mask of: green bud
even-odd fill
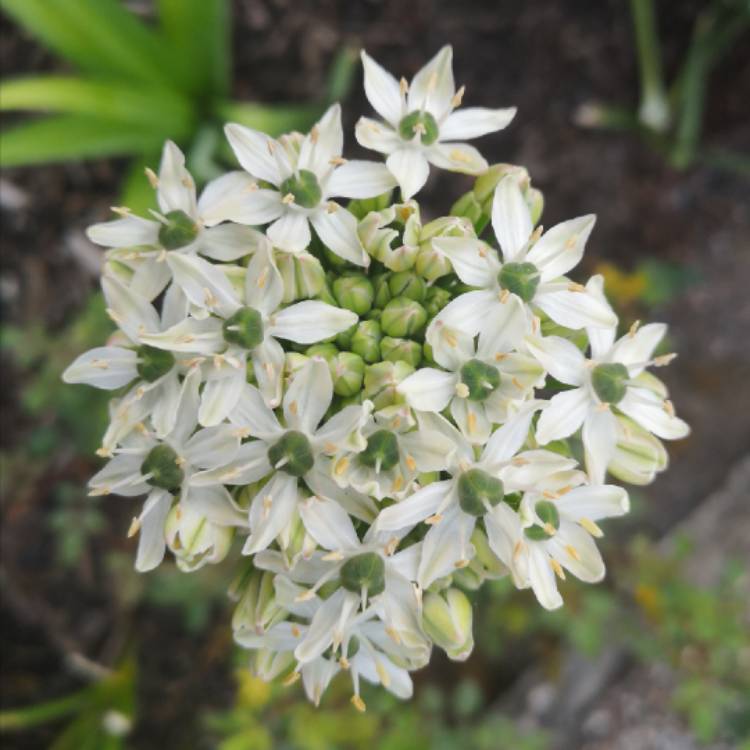
[[[341,569],[341,583],[346,590],[358,594],[365,588],[369,597],[377,596],[385,590],[385,564],[380,555],[374,552],[367,552],[352,557],[344,563]]]
[[[201,514],[181,504],[176,504],[169,512],[164,526],[165,542],[175,556],[178,568],[185,572],[194,571],[209,563],[216,564],[222,561],[228,553],[234,536],[234,529],[229,526],[223,526],[212,523]]]
[[[392,191],[387,192],[373,198],[361,199],[354,199],[350,201],[347,206],[348,210],[361,222],[368,214],[386,209],[391,205]]]
[[[367,447],[357,455],[359,462],[370,468],[374,468],[377,472],[389,470],[398,464],[400,459],[399,450],[397,439],[393,432],[381,428],[369,436],[367,443]]]
[[[425,632],[435,644],[444,649],[448,656],[455,661],[463,661],[470,655],[474,644],[472,631],[473,615],[471,603],[463,592],[456,588],[449,588],[444,595],[429,591],[425,593],[423,601],[422,623]]]
[[[530,209],[532,225],[536,226],[540,219],[543,212],[544,204],[544,200],[543,193],[539,190],[534,188],[530,188],[526,196],[527,203]]]
[[[374,297],[374,290],[373,285],[367,277],[361,274],[350,274],[337,278],[332,285],[333,294],[339,306],[352,311],[359,315],[364,315],[371,309]]]
[[[301,477],[311,469],[314,463],[312,448],[308,439],[303,433],[293,430],[288,430],[268,451],[268,457],[271,464],[276,470],[281,470],[295,477]]]
[[[372,279],[374,291],[374,306],[381,309],[385,307],[392,297],[390,290],[389,279],[390,281],[390,273],[385,273],[374,277]]]
[[[333,343],[324,343],[320,344],[316,344],[309,347],[305,350],[306,357],[321,357],[325,359],[332,371],[334,361],[339,352],[338,348]]]
[[[591,375],[591,383],[597,395],[603,403],[615,404],[619,403],[624,397],[626,393],[629,374],[626,367],[620,363],[605,363],[600,364],[593,368]]]
[[[483,212],[481,205],[473,190],[466,193],[457,200],[450,209],[450,215],[464,217],[468,219],[475,225],[480,221]]]
[[[433,286],[428,289],[424,305],[426,311],[430,319],[436,316],[451,300],[451,293],[446,289],[437,286]]]
[[[546,540],[553,536],[559,527],[560,520],[558,510],[554,503],[545,500],[536,503],[535,510],[537,515],[542,522],[542,526],[536,525],[528,527],[524,530],[526,536],[530,539],[536,541],[541,541]]]
[[[415,136],[419,135],[423,145],[430,145],[437,140],[439,133],[439,127],[433,115],[426,111],[415,110],[403,117],[399,123],[398,128],[400,136],[405,140],[411,141]]]
[[[446,256],[436,250],[430,245],[425,248],[421,249],[416,258],[415,269],[418,274],[429,281],[433,281],[452,272],[452,265]]]
[[[396,297],[389,302],[384,309],[381,319],[381,328],[384,333],[394,337],[417,336],[422,332],[427,321],[427,313],[420,303],[405,297]]]
[[[484,577],[495,578],[499,578],[503,576],[507,573],[507,568],[491,549],[486,533],[482,529],[477,526],[471,536],[471,542],[475,549],[475,559],[482,568]],[[507,500],[507,494],[503,500]]]
[[[194,219],[181,210],[173,210],[164,215],[168,222],[161,225],[158,234],[158,238],[161,245],[168,250],[172,250],[184,247],[188,245],[194,241],[198,234],[199,229]]]
[[[391,274],[388,282],[390,293],[392,297],[397,297],[402,296],[420,302],[424,300],[426,292],[426,286],[424,280],[412,272],[406,271]]]
[[[529,302],[533,299],[540,281],[540,275],[538,270],[535,265],[526,262],[522,263],[511,262],[503,265],[498,275],[498,281],[501,287],[515,294],[525,302]]]
[[[528,172],[524,167],[508,164],[496,164],[491,166],[476,179],[473,191],[478,201],[486,208],[485,204],[492,201],[496,187],[505,176],[512,173],[516,176],[523,191],[527,189],[530,183],[530,178]]]
[[[344,350],[350,349],[352,338],[358,327],[357,322],[348,329],[336,335],[335,340],[335,344],[339,349]]]
[[[296,175],[291,176],[282,182],[279,189],[282,196],[291,194],[294,198],[294,202],[299,206],[309,209],[317,207],[322,199],[322,192],[315,173],[301,168]]]
[[[478,590],[485,579],[481,566],[477,563],[474,557],[469,565],[455,570],[451,573],[452,583],[453,583],[465,590],[473,591]]]
[[[325,287],[325,273],[319,259],[308,252],[297,255],[289,253],[277,253],[276,261],[284,286],[283,303],[289,303],[301,299],[309,299],[318,296]]]
[[[346,397],[355,395],[361,389],[364,375],[365,365],[363,360],[359,355],[349,352],[341,352],[336,355],[331,364],[334,392],[338,395]]]
[[[414,367],[403,361],[394,362],[386,361],[367,366],[365,371],[363,396],[373,402],[375,411],[397,403],[403,403],[403,398],[396,390],[398,384],[414,371]]]
[[[137,348],[138,363],[136,369],[141,378],[147,382],[152,383],[156,381],[171,370],[175,363],[175,359],[172,353],[168,351],[146,345],[143,345]]]
[[[412,201],[402,204],[395,204],[383,210],[368,214],[358,225],[358,235],[368,254],[377,260],[390,270],[395,271],[407,270],[413,266],[418,250],[417,244],[420,223],[417,204]]]
[[[489,397],[500,385],[500,373],[497,368],[482,361],[477,359],[471,359],[462,366],[460,373],[461,382],[468,388],[468,399],[475,401],[483,401]]]
[[[460,507],[466,513],[478,517],[484,515],[491,507],[495,507],[504,498],[504,486],[500,479],[492,476],[483,470],[474,468],[462,473],[459,478],[457,487]]]
[[[181,467],[178,455],[169,445],[163,443],[152,448],[141,465],[141,474],[145,476],[151,475],[146,481],[149,485],[173,492],[179,489],[184,479],[184,473]]]
[[[608,467],[609,472],[614,476],[624,482],[637,485],[650,484],[657,473],[665,469],[668,462],[668,455],[661,441],[631,420],[621,415],[616,415],[618,423],[618,435],[614,455]]]
[[[351,337],[349,346],[350,350],[361,357],[366,363],[371,364],[380,360],[380,352],[381,330],[379,322],[375,320],[366,320],[360,322],[356,327],[354,332]]]
[[[390,337],[385,337],[381,340],[380,349],[382,359],[386,361],[403,361],[408,363],[413,367],[418,367],[422,359],[422,345],[418,342],[407,339]]]
[[[273,581],[275,574],[257,569],[253,569],[246,581],[243,583],[241,593],[232,617],[232,631],[249,631],[253,633],[264,632],[283,617],[284,611],[276,602],[275,590]]]
[[[434,358],[433,353],[433,349],[429,342],[425,341],[422,347],[423,354],[423,358],[426,364],[431,366],[437,364]]]
[[[247,349],[252,349],[261,343],[264,337],[264,329],[261,313],[250,307],[239,308],[232,316],[225,320],[222,327],[224,338],[227,342],[241,346]]]

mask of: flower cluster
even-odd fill
[[[666,333],[663,324],[635,325],[618,340],[616,318],[597,275],[582,284],[567,277],[582,257],[596,218],[587,214],[544,230],[538,223],[543,201],[523,167],[489,164],[463,141],[504,128],[515,110],[458,109],[464,90],[455,91],[450,47],[445,48],[409,82],[397,80],[363,52],[366,95],[383,122],[362,117],[355,130],[360,145],[387,155],[385,163],[342,159],[343,135],[339,105],[332,106],[306,136],[294,132],[277,140],[237,124],[226,125],[227,137],[241,167],[209,183],[199,196],[179,148],[166,143],[158,175],[148,171],[160,207],[147,219],[118,207],[119,219],[90,227],[89,238],[108,249],[102,283],[108,313],[118,328],[106,346],[84,353],[66,370],[64,380],[116,391],[100,454],[110,460],[90,481],[91,493],[147,497],[129,532],[139,535],[136,568],[144,572],[159,565],[168,549],[184,572],[224,560],[236,544],[239,572],[230,592],[238,601],[232,624],[237,643],[253,650],[252,667],[265,678],[302,679],[309,698],[317,703],[334,675],[347,670],[361,710],[360,679],[378,683],[403,699],[412,694],[410,672],[427,664],[433,644],[455,659],[465,659],[473,649],[471,606],[466,594],[487,579],[508,575],[550,610],[563,604],[555,582],[567,572],[588,583],[601,580],[606,570],[595,543],[602,519],[627,513],[629,495],[606,475],[634,484],[647,484],[668,462],[660,439],[682,438],[689,427],[675,415],[663,384],[647,370],[667,363],[673,355],[653,355]],[[428,178],[429,165],[477,176],[473,187],[445,215],[426,222],[414,197]]]

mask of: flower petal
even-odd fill
[[[253,253],[264,240],[263,234],[249,227],[230,223],[226,223],[204,230],[201,234],[199,240],[199,251],[201,255],[222,262],[232,262]]]
[[[140,527],[139,542],[135,565],[135,569],[140,572],[146,572],[155,568],[161,563],[166,547],[166,542],[164,529],[167,517],[171,509],[172,497],[166,490],[155,490],[148,496],[139,519]]]
[[[680,439],[685,437],[691,432],[688,424],[671,413],[667,404],[661,397],[652,391],[642,388],[628,387],[624,398],[617,405],[617,409],[621,411],[650,432],[663,439]]]
[[[450,411],[454,421],[466,439],[473,444],[484,444],[489,437],[492,426],[485,413],[484,406],[480,403],[466,399],[457,397],[452,400]]]
[[[266,549],[291,520],[297,505],[299,492],[296,478],[283,472],[277,472],[267,484],[260,490],[253,500],[250,512],[250,520],[251,532],[242,550],[243,555],[250,555],[260,551]]]
[[[111,346],[94,348],[80,355],[62,374],[62,381],[72,384],[81,383],[107,390],[114,390],[130,382],[138,376],[137,367],[137,354],[134,350]]]
[[[268,459],[268,445],[263,440],[253,440],[242,444],[232,460],[228,461],[217,468],[194,473],[190,480],[191,487],[209,486],[217,484],[238,485],[246,485],[257,481],[267,476],[273,470]]]
[[[503,256],[505,262],[513,261],[529,240],[533,228],[530,211],[524,199],[515,175],[509,174],[500,181],[495,191],[492,207],[492,226],[501,248]]]
[[[272,441],[278,438],[283,431],[274,412],[268,407],[260,391],[255,387],[249,384],[245,384],[235,408],[229,417],[231,422],[236,425],[247,429],[249,434],[266,442]]]
[[[167,258],[167,262],[172,271],[175,283],[179,284],[190,301],[198,307],[213,311],[226,318],[233,314],[240,306],[240,302],[230,282],[220,266],[211,263],[199,257],[176,253],[170,253]]]
[[[445,372],[432,368],[422,368],[404,379],[397,387],[398,392],[404,395],[409,405],[418,410],[422,411],[441,412],[448,404],[455,394],[455,387],[458,381],[458,376],[454,373]]]
[[[353,160],[335,168],[325,185],[325,191],[326,195],[357,199],[369,198],[381,195],[395,187],[397,183],[394,177],[385,165],[381,163],[361,160]]]
[[[448,328],[457,329],[473,337],[477,335],[483,326],[488,316],[494,314],[495,306],[500,304],[494,291],[486,290],[469,291],[457,297],[441,310],[430,326],[444,325]]]
[[[190,174],[185,167],[185,158],[181,150],[171,140],[167,140],[164,145],[161,160],[158,179],[157,197],[160,210],[165,213],[179,209],[191,217],[196,217],[196,199],[195,184]]]
[[[231,123],[225,126],[224,131],[232,149],[242,167],[253,176],[277,186],[291,173],[291,169],[284,162],[283,150],[277,142],[265,134],[247,127]]]
[[[534,337],[529,336],[524,340],[529,351],[550,374],[562,383],[575,386],[580,385],[584,382],[584,374],[586,363],[585,357],[575,345],[566,339],[556,336]]]
[[[355,128],[355,135],[359,144],[365,148],[376,151],[383,154],[391,154],[402,146],[403,142],[397,133],[389,126],[366,117],[361,117],[358,121]]]
[[[267,405],[272,408],[276,408],[281,401],[283,368],[285,361],[285,355],[282,347],[275,339],[267,335],[261,343],[253,349],[251,354],[254,372],[260,392],[262,393]]]
[[[321,358],[311,358],[301,369],[294,373],[283,400],[283,410],[287,425],[291,429],[299,430],[310,436],[314,433],[323,416],[329,407],[333,396],[333,389],[330,371],[326,362]]]
[[[363,247],[357,232],[357,220],[348,210],[330,201],[328,207],[319,209],[311,215],[310,220],[321,241],[336,255],[356,265],[367,267],[371,261]]]
[[[492,356],[506,354],[516,348],[529,328],[529,316],[526,308],[520,299],[515,294],[511,294],[503,301],[498,301],[492,308],[492,312],[484,321],[479,333],[479,339],[478,348]]]
[[[465,174],[476,175],[488,169],[488,163],[476,148],[466,143],[451,143],[435,143],[427,152],[427,157],[430,163],[441,169]]]
[[[158,243],[158,235],[160,226],[158,222],[141,218],[132,214],[129,214],[122,218],[107,222],[98,223],[91,226],[86,230],[86,235],[92,243],[109,248],[124,248],[145,245],[154,245]]]
[[[366,448],[367,442],[362,433],[362,429],[369,419],[372,408],[372,402],[366,400],[363,404],[353,404],[345,407],[328,419],[315,433],[315,444],[327,453],[333,453],[329,449],[334,446],[336,451],[348,451],[359,452]]]
[[[289,252],[298,253],[303,251],[309,246],[311,239],[308,217],[303,213],[295,209],[287,209],[275,222],[268,227],[266,233],[273,246]]]
[[[409,87],[408,96],[408,111],[427,109],[437,120],[441,121],[452,108],[452,101],[455,94],[455,86],[452,67],[452,49],[451,45],[446,45],[415,75]]]
[[[590,343],[592,358],[598,360],[604,358],[609,352],[615,340],[617,322],[612,327],[587,327],[586,332]],[[586,284],[587,292],[605,306],[611,310],[611,307],[604,293],[604,277],[600,274],[596,274],[590,278]]]
[[[158,314],[152,304],[144,297],[125,285],[114,276],[104,276],[101,281],[102,287],[110,316],[132,341],[138,342],[143,334],[155,332],[160,330],[160,322]]]
[[[555,501],[560,513],[572,521],[578,522],[582,519],[596,521],[604,518],[621,516],[629,512],[630,506],[628,494],[624,488],[616,485],[585,485],[573,489],[563,494]]]
[[[350,487],[342,489],[330,476],[330,471],[324,472],[315,467],[305,475],[305,482],[310,490],[317,495],[336,502],[340,505],[352,516],[370,524],[376,515],[376,505],[370,497]]]
[[[398,81],[363,50],[361,56],[364,72],[364,89],[368,100],[377,113],[385,120],[393,125],[397,126],[403,114],[403,101]]]
[[[596,215],[590,214],[560,223],[547,230],[543,235],[532,247],[527,254],[526,260],[539,268],[542,283],[564,275],[579,263],[583,255],[586,243],[593,229],[596,219]]]
[[[551,555],[565,568],[582,581],[593,583],[601,581],[605,575],[605,566],[600,553],[592,537],[580,527],[575,524],[562,520],[558,531],[547,543],[547,548]]]
[[[551,566],[549,556],[545,550],[544,543],[527,542],[528,552],[526,557],[528,578],[535,595],[540,604],[547,610],[553,610],[562,606],[563,601],[558,591],[553,570]]]
[[[299,505],[300,515],[307,531],[319,545],[328,550],[335,551],[342,551],[356,549],[359,545],[359,540],[349,515],[339,504],[331,500],[314,496]]]
[[[270,335],[303,344],[309,344],[317,342],[342,332],[354,325],[358,319],[356,314],[348,310],[335,307],[326,303],[314,300],[305,300],[284,308],[273,315],[268,331]]]
[[[201,398],[201,404],[198,417],[200,424],[206,427],[217,425],[225,419],[236,406],[246,382],[246,374],[244,364],[239,368],[232,368],[232,373],[225,377],[219,377],[208,380],[205,384]]]
[[[582,438],[585,454],[586,467],[591,481],[600,485],[604,480],[608,465],[614,456],[617,434],[616,418],[609,409],[603,410],[594,409],[589,411],[584,422],[582,433]]]
[[[281,275],[277,267],[268,240],[263,240],[248,264],[245,279],[245,303],[268,316],[278,309],[283,297],[284,289]]]
[[[512,416],[492,434],[482,452],[481,461],[484,465],[488,466],[490,471],[498,465],[510,460],[521,448],[526,441],[534,413],[540,408],[542,402],[536,401],[524,403],[518,412]]]
[[[544,409],[537,424],[536,437],[539,444],[544,445],[550,441],[570,436],[581,426],[591,405],[586,389],[579,387],[555,395]]]
[[[436,580],[455,571],[458,563],[470,560],[475,552],[470,540],[475,524],[475,518],[462,512],[455,504],[445,512],[441,520],[430,528],[423,541],[422,553],[416,581],[422,589],[426,588]]]
[[[547,284],[540,284],[534,297],[533,303],[556,322],[565,327],[575,330],[586,327],[599,327],[610,328],[616,326],[617,318],[610,306],[585,291],[571,291],[566,288],[558,289],[557,285]]]
[[[465,284],[482,288],[494,288],[501,265],[495,251],[484,242],[478,239],[459,237],[437,237],[431,242],[434,248],[449,259],[454,271]]]
[[[451,488],[453,482],[449,480],[432,483],[410,495],[405,499],[386,508],[380,512],[374,524],[376,532],[395,531],[412,528],[436,512],[438,508]]]
[[[651,323],[641,327],[633,333],[626,334],[615,343],[610,355],[611,361],[623,363],[627,367],[631,377],[635,377],[640,374],[653,355],[654,351],[666,334],[667,326],[661,323]]]
[[[450,114],[440,127],[440,139],[446,141],[471,139],[501,130],[508,126],[513,119],[517,111],[515,107],[496,109],[475,107],[461,109]]]
[[[222,351],[226,346],[222,332],[222,323],[218,318],[210,317],[200,320],[192,317],[188,317],[164,331],[158,333],[141,335],[140,339],[142,343],[162,349],[174,352],[197,353],[207,355]]]
[[[300,148],[297,168],[311,171],[320,179],[327,175],[331,169],[331,160],[341,156],[343,149],[343,131],[341,121],[341,104],[335,103],[327,110],[308,135],[304,139]]]
[[[413,197],[426,183],[429,173],[429,164],[422,151],[416,148],[407,147],[398,149],[390,154],[386,161],[387,167],[396,179],[401,189],[402,198],[405,202]]]

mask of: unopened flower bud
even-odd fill
[[[385,337],[381,340],[380,347],[382,359],[388,361],[403,361],[408,363],[415,368],[420,365],[422,358],[422,346],[419,342],[401,338]]]
[[[366,363],[371,364],[380,360],[380,352],[381,330],[379,322],[375,320],[366,320],[360,322],[356,327],[349,343],[349,349],[360,356]]]
[[[346,350],[351,348],[351,340],[358,327],[358,323],[356,323],[346,330],[336,335],[334,342],[337,347],[341,350]]]
[[[283,285],[283,291],[282,302],[287,303],[291,303],[298,298],[298,293],[295,266],[295,256],[290,253],[278,253],[276,260],[276,265],[279,271]]]
[[[362,358],[358,355],[351,352],[339,352],[329,364],[331,368],[334,392],[338,395],[346,397],[351,396],[359,392],[362,386],[365,368],[365,364]]]
[[[389,191],[373,198],[361,199],[354,199],[349,202],[347,206],[348,210],[360,221],[372,212],[378,212],[388,208],[391,205],[392,191]]]
[[[374,307],[382,310],[392,298],[389,285],[390,275],[388,272],[377,276],[373,277],[374,297]]]
[[[528,188],[530,182],[530,178],[527,170],[523,167],[510,164],[494,164],[476,179],[473,191],[480,204],[485,205],[488,201],[492,201],[496,187],[505,176],[512,173],[517,178],[522,190]]]
[[[407,271],[392,273],[388,281],[389,290],[392,297],[402,296],[420,302],[424,300],[426,293],[426,286],[424,280],[414,273]]]
[[[338,348],[332,343],[325,343],[321,344],[316,344],[309,347],[305,350],[305,355],[308,357],[320,357],[326,360],[330,367],[332,367],[332,363],[339,352]]]
[[[367,366],[365,370],[363,396],[373,401],[375,411],[397,403],[403,403],[403,396],[396,391],[399,383],[414,372],[414,368],[405,361],[392,362],[386,361]]]
[[[544,204],[544,200],[543,193],[539,190],[534,188],[530,188],[527,194],[526,199],[530,209],[532,225],[536,226],[540,219],[543,212]]]
[[[396,204],[384,210],[368,214],[360,223],[358,227],[359,237],[368,254],[393,271],[407,270],[413,266],[418,250],[417,242],[419,226],[418,208],[415,202],[410,202],[403,204]],[[404,227],[400,232],[398,227]]]
[[[455,570],[452,574],[453,583],[466,590],[474,591],[479,589],[484,580],[483,569],[473,558],[469,565]]]
[[[607,468],[610,473],[621,481],[637,485],[643,485],[651,483],[657,474],[666,468],[668,461],[668,455],[661,441],[643,428],[631,420],[621,415],[617,415],[617,440],[613,457]]]
[[[451,300],[451,293],[446,289],[436,286],[432,286],[427,290],[424,306],[429,318],[435,317]]]
[[[317,296],[321,291],[325,284],[325,273],[319,259],[308,253],[304,253],[299,255],[291,255],[294,259],[295,276],[297,295],[294,299],[308,299]]]
[[[229,552],[234,534],[234,529],[229,526],[221,526],[211,522],[199,513],[178,502],[171,510],[165,524],[165,536],[167,545],[175,556],[178,567],[184,571],[193,571],[207,564],[215,564],[221,562]]]
[[[444,595],[428,591],[424,597],[422,622],[426,634],[432,639],[434,643],[444,649],[449,658],[455,661],[463,661],[470,655],[474,645],[472,629],[473,615],[471,603],[464,593],[456,588],[449,588]]]
[[[352,311],[361,316],[365,314],[371,309],[374,297],[374,290],[372,282],[365,276],[361,274],[351,274],[335,279],[332,288],[333,294],[339,306]]]
[[[471,543],[474,547],[475,553],[472,563],[476,562],[482,569],[485,577],[497,579],[503,577],[508,572],[506,567],[495,554],[490,547],[489,542],[485,533],[481,528],[475,527],[471,537]]]
[[[239,598],[232,617],[232,627],[235,633],[245,630],[260,635],[285,616],[284,610],[276,604],[276,599],[273,579],[275,574],[254,568],[243,583]]]
[[[482,217],[483,212],[481,204],[473,191],[469,191],[460,197],[452,206],[450,210],[450,215],[464,217],[471,221],[474,226],[478,225]]]
[[[415,301],[405,297],[396,297],[387,304],[381,317],[381,328],[384,333],[394,337],[417,336],[422,332],[427,320],[427,314],[423,306]]]
[[[293,651],[279,651],[269,648],[261,648],[250,652],[250,670],[252,674],[266,682],[270,682],[280,675],[286,672],[295,662]]]

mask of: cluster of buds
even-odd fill
[[[530,588],[545,609],[562,606],[556,582],[568,573],[588,583],[601,580],[606,570],[595,543],[603,519],[628,512],[628,492],[607,478],[648,484],[668,461],[660,439],[679,439],[689,432],[648,367],[665,365],[672,355],[653,356],[666,331],[662,324],[634,325],[617,340],[618,322],[597,275],[583,284],[566,277],[581,259],[596,217],[582,216],[544,230],[539,224],[543,201],[524,168],[489,164],[464,141],[506,127],[514,109],[458,108],[464,91],[455,91],[450,47],[446,47],[409,82],[398,81],[363,52],[365,91],[382,122],[362,117],[355,131],[360,144],[387,156],[385,163],[344,159],[340,108],[333,105],[307,136],[294,132],[277,140],[239,125],[227,124],[226,135],[241,167],[209,183],[199,196],[178,147],[166,143],[158,175],[148,172],[160,207],[147,219],[120,207],[117,220],[90,227],[89,238],[108,249],[102,283],[108,313],[118,328],[106,345],[82,354],[63,374],[66,381],[112,390],[111,419],[99,453],[110,460],[90,481],[92,495],[147,496],[129,532],[139,536],[136,569],[146,572],[160,564],[168,549],[184,572],[233,558],[242,562],[231,591],[238,604],[232,622],[236,642],[253,651],[253,669],[265,678],[301,679],[315,704],[337,672],[349,673],[355,707],[364,709],[359,680],[377,683],[404,699],[413,692],[410,672],[427,664],[434,645],[454,659],[466,659],[473,648],[471,593],[486,580],[509,576],[518,588]],[[444,216],[425,222],[415,199],[432,166],[477,176],[473,188]]]

